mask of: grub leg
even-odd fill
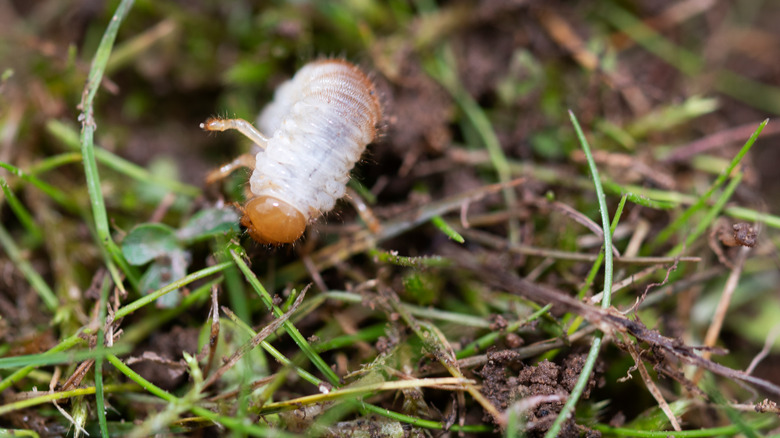
[[[251,169],[255,169],[255,155],[247,153],[239,156],[232,161],[223,165],[218,168],[211,171],[206,177],[206,184],[212,184],[222,180],[238,169],[243,167]]]
[[[231,119],[211,118],[200,124],[201,129],[208,131],[224,131],[232,129],[237,130],[263,149],[265,149],[269,139],[250,123],[242,119]]]

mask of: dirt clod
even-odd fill
[[[526,434],[531,437],[543,436],[557,416],[577,381],[585,361],[585,355],[573,354],[566,357],[561,366],[545,359],[534,366],[527,366],[523,364],[517,354],[510,350],[488,353],[488,363],[478,372],[483,380],[483,394],[500,409],[505,410],[515,403],[520,403],[525,410]],[[558,436],[580,436],[579,428],[573,420],[568,420]],[[587,399],[592,388],[604,382],[592,375],[581,398]],[[596,375],[599,375],[601,366],[597,366]]]

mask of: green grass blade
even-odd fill
[[[671,256],[680,254],[684,248],[688,247],[708,229],[716,219],[742,180],[742,175],[740,172],[732,179],[721,195],[716,201],[712,208],[710,208],[701,220],[697,222],[693,231],[687,235],[683,243],[678,244],[667,254]]]
[[[780,229],[780,217],[770,214],[738,206],[732,206],[724,209],[725,214],[737,219],[759,223],[762,223],[777,229]]]
[[[536,320],[548,312],[552,308],[552,304],[549,304],[536,311],[528,317],[510,324],[503,331],[492,331],[465,346],[462,350],[458,351],[455,356],[458,360],[475,355],[482,351],[483,352],[497,341],[501,337],[508,333],[512,333],[517,330],[522,326],[530,323]]]
[[[677,204],[671,202],[660,200],[652,199],[646,196],[647,195],[638,194],[628,189],[621,185],[611,181],[606,180],[602,182],[604,188],[613,194],[626,197],[626,200],[638,205],[656,209],[666,210],[674,208]]]
[[[611,300],[611,292],[613,272],[613,259],[611,230],[605,195],[600,181],[600,177],[586,138],[573,112],[569,111],[570,118],[575,129],[577,137],[586,156],[597,196],[601,215],[604,240],[603,250],[605,255],[604,293],[602,303],[602,308],[609,308]],[[575,407],[587,384],[596,362],[602,341],[602,333],[597,333],[594,337],[591,347],[579,377],[570,395],[553,424],[545,435],[545,438],[556,438],[563,424],[574,411]]]
[[[244,419],[233,418],[219,415],[207,409],[190,404],[187,408],[194,413],[216,423],[221,424],[233,430],[239,430],[253,436],[266,437],[291,437],[295,436],[282,431],[270,428],[266,429],[252,424],[246,424]],[[158,387],[141,376],[125,364],[117,357],[113,355],[108,355],[107,360],[122,373],[150,393],[166,401],[171,404],[180,404],[187,402]]]
[[[100,300],[98,306],[98,320],[99,326],[97,334],[97,342],[95,350],[98,355],[95,361],[95,374],[96,404],[98,420],[102,436],[106,437],[110,436],[108,432],[105,410],[105,406],[103,378],[103,367],[104,357],[101,355],[105,352],[104,345],[104,333],[103,329],[106,321],[106,311],[108,304],[108,294],[110,289],[111,281],[105,276],[100,292]]]
[[[82,162],[82,156],[80,152],[67,152],[65,153],[59,154],[47,157],[37,163],[29,169],[30,174],[35,175],[39,175],[51,171],[64,165]]]
[[[698,198],[696,202],[689,207],[686,211],[659,233],[652,243],[651,247],[655,247],[666,242],[678,229],[688,222],[695,213],[704,208],[709,199],[714,192],[723,185],[729,176],[754,144],[762,130],[768,124],[768,119],[763,121],[733,159],[727,168],[723,170],[716,180],[710,187],[707,192]]]
[[[205,268],[188,275],[181,279],[142,297],[133,302],[128,304],[116,311],[115,319],[121,318],[153,302],[158,298],[177,289],[181,288],[194,281],[222,271],[233,265],[232,262],[225,262],[206,268]]]
[[[60,190],[44,182],[33,175],[7,163],[0,162],[0,167],[4,168],[23,180],[30,183],[37,188],[46,194],[56,202],[72,213],[82,216],[86,214],[70,197]],[[120,250],[113,241],[109,239],[106,244],[116,252],[113,256],[115,261],[122,269],[130,283],[137,287],[139,281],[137,272],[126,261],[122,255]],[[90,228],[91,231],[95,232],[97,231]],[[100,248],[106,248],[104,245]]]
[[[602,308],[609,308],[611,301],[611,292],[613,269],[612,235],[611,231],[617,226],[617,221],[611,226],[608,213],[605,194],[601,182],[597,167],[586,138],[573,112],[569,111],[570,118],[574,127],[579,141],[587,159],[598,201],[602,222],[602,228],[604,236],[605,272],[605,277],[604,298],[602,302]],[[621,208],[618,213],[623,212]]]
[[[605,252],[601,251],[598,256],[597,260],[594,263],[583,285],[578,292],[578,298],[583,299],[588,290],[591,286],[600,268],[605,256]],[[623,195],[617,208],[610,227],[610,234],[613,236],[628,197],[627,195]],[[574,329],[569,332],[572,333],[577,330]]]
[[[95,158],[94,141],[94,133],[96,126],[93,103],[97,92],[120,25],[133,3],[133,0],[122,0],[104,33],[92,62],[81,104],[82,113],[80,117],[82,124],[81,149],[87,185],[95,228],[101,245],[122,268],[129,267],[116,243],[112,240],[104,200],[102,195],[100,179]]]
[[[291,321],[287,320],[282,324],[285,330],[308,358],[315,366],[328,380],[333,386],[339,386],[339,378],[297,329]],[[268,309],[272,312],[275,317],[280,317],[284,312],[277,306],[273,302],[273,298],[265,289],[243,260],[235,252],[231,252],[234,261]]]
[[[199,196],[201,192],[200,188],[171,179],[164,178],[150,172],[146,169],[122,158],[100,147],[94,147],[95,159],[105,166],[140,182],[151,182],[179,194],[190,197],[194,197]],[[70,126],[58,120],[49,120],[46,125],[47,130],[65,145],[73,149],[80,149],[80,144],[77,132]]]
[[[36,243],[41,242],[43,238],[43,233],[39,226],[35,222],[32,216],[22,204],[16,196],[10,189],[5,179],[0,176],[0,186],[6,198],[6,201],[11,209],[14,213],[19,221],[29,234],[33,242]]]
[[[368,253],[379,262],[398,266],[419,268],[426,267],[444,267],[449,266],[453,263],[448,259],[440,256],[423,256],[417,257],[401,256],[394,252],[389,252],[373,249]]]
[[[427,420],[393,411],[380,407],[369,404],[362,403],[361,408],[366,411],[389,418],[418,427],[429,429],[443,430],[446,426],[441,422]],[[471,433],[489,433],[495,429],[489,425],[456,425],[448,425],[448,431]]]
[[[0,224],[0,246],[2,246],[8,256],[13,262],[15,266],[25,277],[30,284],[40,297],[46,307],[50,312],[55,313],[59,305],[59,301],[56,295],[42,277],[24,257],[11,236],[4,227]]]
[[[296,372],[301,378],[318,387],[325,382],[315,376],[307,371],[299,367],[278,350],[269,343],[269,338],[260,343],[260,346],[270,355],[274,358],[282,365],[288,367]],[[238,318],[236,314],[228,311],[227,314],[230,319],[241,329],[246,333],[249,338],[252,338],[258,334],[242,320]]]
[[[101,352],[95,350],[91,350],[70,352],[49,352],[38,354],[17,356],[5,358],[0,358],[0,369],[4,369],[20,367],[37,366],[46,366],[65,363],[77,362],[89,359],[95,359],[99,357],[104,357],[109,354],[122,354],[131,350],[129,345],[119,344],[109,349],[106,349]]]
[[[701,438],[734,436],[740,432],[740,425],[733,425],[694,430],[678,431],[658,431],[640,430],[628,428],[617,428],[599,424],[589,426],[594,429],[610,435],[608,436],[651,438]],[[771,426],[774,420],[770,418],[766,418],[749,424],[753,429],[757,430]]]
[[[4,168],[16,176],[29,183],[44,193],[56,202],[72,213],[81,214],[81,211],[78,205],[71,200],[70,197],[60,190],[44,182],[33,175],[18,168],[10,164],[0,161],[0,167]]]
[[[0,416],[4,415],[10,412],[42,404],[64,399],[86,395],[90,395],[95,393],[95,387],[89,387],[87,388],[78,388],[73,390],[50,393],[41,393],[42,395],[32,398],[19,400],[5,405],[0,406]],[[119,385],[108,385],[106,389],[113,392],[126,391],[133,389],[136,385],[128,384],[123,384]]]
[[[23,367],[0,381],[0,392],[1,392],[8,388],[16,382],[21,380],[37,367],[39,365],[31,360],[30,361],[22,363]],[[49,350],[36,356],[41,356],[52,355],[69,349],[86,341],[80,336],[80,332],[61,341],[60,343]],[[1,363],[4,359],[0,359]]]
[[[465,243],[465,239],[456,231],[441,217],[441,216],[437,215],[431,218],[432,224],[437,227],[440,231],[446,235],[452,240],[461,244]]]
[[[33,430],[17,429],[10,429],[0,428],[0,436],[21,437],[27,437],[38,438],[41,436]]]

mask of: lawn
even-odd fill
[[[775,116],[780,114],[780,4],[765,2],[610,0],[589,2],[485,1],[193,2],[43,0],[0,4],[0,436],[89,436],[556,437],[771,436],[779,431],[780,369],[780,163]],[[261,237],[270,223],[251,222],[261,186],[302,213],[304,227],[278,242]],[[313,62],[352,71],[321,82],[301,82],[299,95],[277,94],[300,69]],[[261,129],[263,136],[201,129],[214,120],[243,119]],[[257,118],[271,101],[286,109],[279,125]],[[351,73],[359,78],[354,108],[339,100]],[[266,156],[283,157],[283,180],[264,170]],[[314,198],[336,192],[334,208]],[[286,135],[301,140],[277,149]]]

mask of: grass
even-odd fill
[[[762,363],[746,377],[742,372],[761,351],[775,359],[780,346],[767,322],[776,320],[778,197],[762,157],[773,157],[761,140],[778,86],[765,76],[760,54],[743,51],[762,34],[745,34],[722,56],[754,56],[753,64],[721,63],[702,55],[718,35],[701,27],[706,14],[644,16],[650,2],[528,7],[370,1],[321,5],[176,4],[123,0],[70,26],[57,26],[47,17],[78,18],[76,4],[52,2],[16,15],[0,56],[11,61],[0,82],[0,248],[0,434],[94,436],[206,435],[255,436],[434,436],[444,430],[469,436],[576,436],[590,430],[606,436],[761,436],[777,429],[776,406],[756,403],[744,382],[752,382],[767,400],[777,400],[777,373]],[[253,119],[281,81],[308,60],[323,55],[345,57],[369,71],[378,85],[386,113],[378,140],[358,164],[351,187],[370,204],[379,226],[361,220],[346,202],[311,225],[300,243],[274,248],[256,245],[241,228],[233,204],[243,202],[246,173],[207,187],[204,174],[247,149],[238,136],[201,133],[197,123],[215,114]],[[714,129],[743,125],[746,116],[756,121],[754,135],[671,167],[660,159]],[[758,230],[758,245],[739,254],[719,241],[719,230],[741,220]],[[688,345],[700,345],[705,331],[719,334],[716,345],[729,350],[714,362],[690,362]],[[738,21],[758,18],[733,5],[719,33],[738,32]],[[767,6],[766,17],[780,17],[780,11]]]
[[[600,181],[600,177],[589,145],[574,113],[570,111],[570,117],[580,143],[586,156],[597,194],[599,209],[601,214],[604,243],[602,250],[604,257],[604,286],[602,302],[602,308],[609,309],[612,297],[613,263],[613,252],[607,249],[612,247],[612,236],[613,228],[610,224],[605,195]],[[545,435],[545,437],[553,438],[558,436],[564,423],[572,414],[589,381],[601,348],[603,333],[597,333],[593,337],[588,355],[575,385],[568,399],[553,423]],[[590,272],[597,272],[601,261],[600,257]],[[622,206],[616,214],[614,225],[618,222]]]

